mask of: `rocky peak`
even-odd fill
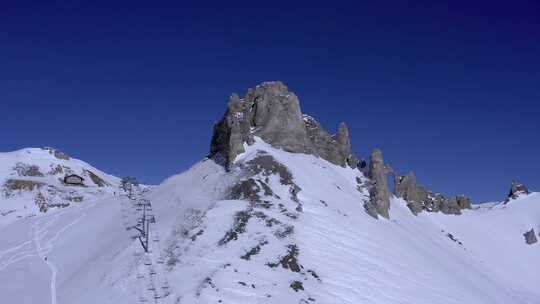
[[[389,219],[390,195],[387,179],[387,174],[393,175],[394,179],[394,188],[393,193],[396,197],[404,199],[412,213],[415,215],[423,211],[434,212],[441,212],[447,214],[461,214],[461,210],[471,208],[471,202],[469,198],[463,195],[446,198],[440,194],[432,192],[422,186],[417,185],[416,176],[411,170],[405,176],[401,176],[387,164],[384,161],[382,153],[379,149],[374,149],[371,155],[370,160],[369,169],[367,175],[371,182],[369,187],[370,201],[364,205],[367,213],[376,218],[379,215]]]
[[[352,151],[348,127],[344,122],[340,124],[335,134],[329,134],[314,118],[302,113],[298,97],[280,81],[266,82],[248,90],[243,98],[236,94],[231,94],[226,111],[222,119],[214,125],[212,140],[210,150],[210,157],[222,163],[227,169],[231,169],[237,155],[244,152],[245,146],[253,144],[255,135],[273,146],[289,152],[312,154],[340,166],[358,168],[371,180],[369,185],[370,201],[364,204],[366,211],[373,217],[382,216],[389,219],[390,195],[387,179],[388,173],[394,176],[394,196],[403,198],[412,212],[417,214],[423,211],[438,212],[449,214],[460,214],[462,209],[471,209],[471,201],[466,196],[454,196],[448,198],[417,185],[415,174],[411,171],[404,176],[400,175],[384,162],[381,150],[375,149],[371,152],[369,167],[365,161],[359,161]],[[523,187],[515,185],[512,193],[523,191]]]
[[[463,195],[453,196],[447,198],[440,194],[430,191],[424,187],[417,185],[415,173],[410,170],[405,176],[401,176],[396,172],[390,169],[387,172],[394,175],[394,190],[393,192],[396,197],[403,198],[407,203],[407,205],[413,214],[417,214],[423,211],[434,212],[441,212],[447,214],[461,214],[461,210],[471,208],[471,202],[469,198]]]
[[[527,186],[518,182],[514,180],[515,181],[512,181],[511,189],[508,195],[506,202],[510,201],[509,200],[518,198],[520,195],[524,194],[528,194],[530,193]]]
[[[210,151],[210,157],[219,160],[229,169],[238,154],[244,152],[244,144],[250,144],[254,143],[253,136],[258,136],[268,143],[289,152],[313,154],[340,166],[348,165],[354,168],[358,166],[358,160],[352,151],[347,127],[343,122],[334,136],[330,135],[312,118],[302,114],[298,97],[281,82],[275,81],[273,82],[265,82],[248,90],[243,99],[234,94],[230,97],[227,110],[223,118],[215,124]]]

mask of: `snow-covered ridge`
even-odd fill
[[[113,192],[118,185],[119,179],[103,172],[83,161],[72,158],[59,150],[51,148],[26,148],[12,152],[0,153],[0,195],[2,202],[0,206],[0,221],[4,222],[11,219],[38,215],[51,210],[67,207],[73,204],[80,203],[90,198]],[[69,175],[80,176],[83,180],[81,185],[72,185],[65,182],[64,178]]]
[[[288,152],[275,148],[255,136],[253,145],[245,145],[229,171],[211,159],[204,159],[185,172],[169,178],[144,196],[152,203],[156,223],[151,226],[151,258],[165,262],[148,266],[138,242],[130,237],[130,202],[126,197],[107,193],[89,198],[84,204],[74,204],[69,208],[54,208],[38,217],[26,217],[0,227],[0,283],[3,301],[22,304],[39,303],[117,304],[141,303],[142,298],[160,304],[210,303],[323,304],[389,303],[424,304],[492,303],[538,304],[540,297],[536,284],[540,279],[540,244],[526,244],[523,233],[531,229],[540,232],[540,193],[520,194],[514,199],[464,210],[460,216],[425,212],[414,215],[403,199],[392,197],[390,201],[390,218],[375,219],[366,213],[363,204],[370,199],[367,188],[369,181],[360,170],[339,166],[313,155]],[[41,170],[57,160],[36,150],[35,161],[29,161],[24,151],[21,158],[10,157],[10,168],[23,159],[30,165],[37,164]],[[151,288],[161,288],[168,286],[168,296],[154,299]],[[84,164],[74,170],[89,170],[101,176],[101,172]],[[87,186],[79,190],[107,191],[107,187]],[[149,285],[147,280],[159,274],[159,285]],[[23,178],[58,178],[46,175]],[[112,183],[116,180],[102,175],[105,181]],[[33,286],[31,293],[26,286]]]
[[[391,197],[390,220],[372,218],[365,213],[363,203],[370,198],[365,187],[367,181],[360,171],[335,165],[312,155],[287,152],[274,148],[255,136],[255,143],[244,147],[245,151],[235,159],[233,170],[227,172],[211,160],[203,161],[186,172],[171,178],[153,190],[150,195],[156,206],[160,235],[168,235],[165,249],[170,267],[170,281],[181,289],[176,291],[184,303],[489,303],[540,303],[535,284],[540,278],[540,246],[526,244],[522,233],[533,227],[540,232],[540,194],[532,193],[506,203],[499,203],[466,210],[458,216],[441,213],[412,213],[403,199]],[[283,169],[290,177],[283,181]],[[269,167],[265,156],[274,160]]]

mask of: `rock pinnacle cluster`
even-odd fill
[[[321,127],[317,121],[310,117],[302,114],[298,97],[281,82],[275,81],[273,82],[265,82],[253,88],[249,89],[242,99],[236,94],[231,95],[225,115],[214,127],[210,151],[210,157],[222,160],[228,170],[230,169],[236,156],[244,151],[244,144],[251,144],[255,141],[252,137],[257,136],[273,146],[289,152],[312,154],[320,157],[334,164],[356,168],[358,164],[358,160],[352,152],[348,129],[345,123],[341,123],[336,134],[331,135]]]
[[[388,185],[388,178],[393,177],[394,183],[393,195],[405,200],[412,213],[417,214],[423,211],[432,212],[442,212],[448,214],[460,214],[461,210],[471,208],[471,200],[465,196],[445,197],[416,184],[416,175],[412,171],[402,176],[384,162],[382,152],[378,149],[373,149],[368,166],[365,161],[360,161],[353,152],[348,128],[344,122],[340,124],[335,134],[331,135],[313,118],[302,113],[298,97],[279,81],[264,82],[253,88],[248,89],[243,98],[236,94],[232,94],[229,99],[227,109],[222,119],[214,125],[209,156],[224,165],[227,170],[232,170],[236,156],[245,151],[243,146],[253,144],[255,135],[273,146],[289,152],[311,154],[324,159],[336,165],[361,170],[370,181],[368,186],[370,200],[364,204],[366,212],[376,218],[380,216],[389,219],[390,200],[391,192]],[[515,193],[523,192],[523,189],[516,185]]]

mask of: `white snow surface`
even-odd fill
[[[129,227],[133,221],[134,210],[128,198],[107,192],[83,203],[32,217],[15,218],[0,227],[0,303],[94,303],[140,303],[141,298],[151,303],[295,303],[385,303],[500,303],[531,304],[540,303],[540,244],[526,245],[523,233],[532,228],[540,232],[540,193],[525,194],[507,204],[497,203],[483,204],[458,216],[424,212],[415,217],[400,198],[391,200],[390,220],[372,218],[364,212],[363,204],[367,197],[366,190],[358,185],[367,181],[358,170],[343,168],[311,155],[289,153],[272,147],[256,138],[256,143],[246,147],[246,152],[237,157],[235,169],[228,173],[211,159],[203,160],[185,172],[170,178],[146,194],[152,205],[156,221],[151,227],[151,254],[145,255]],[[240,168],[261,155],[269,155],[287,168],[294,182],[301,190],[297,192],[298,203],[290,192],[293,185],[280,179],[279,175],[258,173],[253,178],[260,189],[260,204],[231,198],[231,188],[239,182],[253,177]],[[169,285],[169,294],[148,290],[150,284],[159,289]],[[0,172],[10,171],[4,164],[0,155]],[[273,193],[265,196],[263,184],[267,184]],[[0,207],[7,200],[0,197]],[[147,274],[151,267],[156,275]],[[165,296],[154,299],[153,294]],[[162,258],[165,264],[156,264]]]
[[[53,148],[28,148],[0,154],[0,227],[20,218],[38,216],[43,215],[36,203],[36,195],[42,195],[45,202],[49,205],[48,212],[53,213],[61,209],[60,205],[75,205],[87,200],[95,199],[104,195],[112,194],[118,189],[119,179],[103,172],[83,161],[74,158],[64,159],[55,157]],[[84,178],[84,186],[72,186],[63,184],[63,177],[69,174],[75,174]],[[32,189],[13,190],[8,188],[9,181],[33,182],[37,185]],[[90,176],[90,172],[94,174],[104,182],[101,186],[95,184]],[[34,170],[32,175],[25,172],[32,166]]]

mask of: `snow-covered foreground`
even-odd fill
[[[109,273],[116,268],[112,263],[115,259],[115,255],[126,249],[131,242],[120,221],[120,205],[109,198],[98,201],[89,202],[84,206],[72,207],[44,216],[20,220],[2,229],[0,239],[0,255],[1,259],[0,274],[3,302],[8,303],[105,303],[117,293],[115,288],[106,288],[111,282]]]
[[[147,194],[153,206],[157,222],[151,226],[153,254],[147,259],[142,253],[138,241],[131,238],[133,231],[125,230],[134,220],[130,203],[124,196],[110,195],[34,217],[15,220],[0,228],[0,303],[101,303],[138,303],[145,296],[150,303],[326,303],[415,303],[502,303],[531,304],[540,303],[540,244],[526,245],[522,234],[531,228],[540,231],[540,194],[534,193],[505,204],[486,204],[457,216],[423,212],[415,217],[400,198],[391,200],[390,220],[375,220],[364,212],[363,203],[367,198],[366,190],[359,187],[365,179],[358,170],[338,167],[313,156],[283,152],[258,140],[236,159],[237,169],[227,172],[211,160],[202,161],[184,173],[170,178]],[[150,293],[146,262],[151,259],[157,279],[151,284],[170,285],[169,297],[153,299]],[[250,167],[249,162],[262,156],[265,161],[274,160],[267,169],[246,174],[249,170],[266,166],[268,161]],[[249,187],[234,187],[250,178],[255,182]],[[155,263],[163,257],[165,264]]]
[[[235,224],[234,215],[246,209],[246,204],[239,201],[215,201],[221,191],[242,173],[237,172],[227,173],[210,161],[196,165],[189,171],[166,181],[152,193],[158,208],[162,233],[172,235],[168,242],[181,249],[172,254],[175,264],[171,275],[186,303],[292,303],[540,303],[540,291],[535,285],[540,279],[540,245],[526,245],[522,233],[534,227],[537,232],[540,225],[540,195],[536,193],[505,205],[487,204],[476,210],[468,210],[459,216],[436,213],[423,213],[413,216],[401,199],[392,199],[391,220],[374,220],[364,212],[362,204],[367,194],[357,190],[356,177],[363,178],[357,170],[341,168],[313,156],[282,152],[259,141],[236,160],[245,164],[265,150],[290,171],[296,184],[302,189],[297,195],[303,207],[296,218],[288,218],[283,210],[272,211],[278,202],[293,211],[296,202],[290,200],[288,190],[272,175],[267,183],[279,198],[267,198],[274,206],[260,209],[267,217],[251,217],[236,240],[223,245],[218,244]],[[295,232],[280,239],[268,224],[269,218],[293,226]],[[283,256],[291,261],[290,245],[298,249],[297,260],[301,268],[297,272],[291,263],[283,263]],[[298,280],[304,288],[295,290],[290,285]],[[245,254],[254,250],[258,252],[246,261]],[[281,266],[269,267],[281,259]]]

